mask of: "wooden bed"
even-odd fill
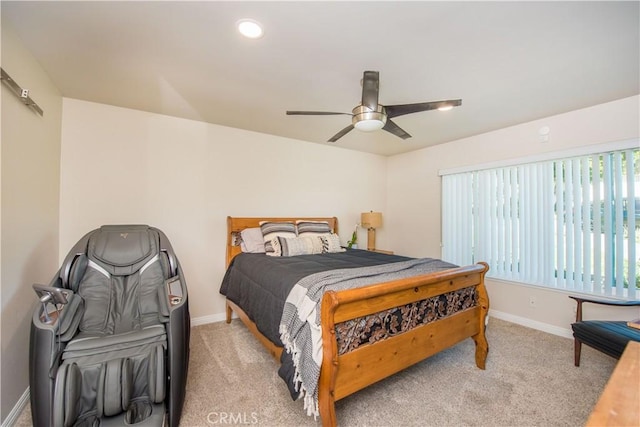
[[[323,426],[336,426],[335,402],[355,392],[427,358],[468,338],[472,338],[476,344],[475,361],[478,368],[484,369],[489,346],[485,336],[485,321],[489,307],[489,301],[483,279],[489,267],[485,262],[420,276],[336,292],[331,290],[325,293],[322,300],[321,317],[323,358],[320,373],[318,401]],[[338,354],[335,326],[347,321],[468,287],[474,287],[477,297],[477,305],[439,320],[417,326],[409,331],[374,343],[365,345],[344,354]],[[228,266],[233,258],[242,252],[235,238],[243,228],[259,227],[260,221],[276,221],[317,220],[328,221],[337,234],[337,218],[244,218],[228,217],[226,262]],[[226,306],[226,319],[229,324],[233,311],[278,361],[283,350],[259,332],[256,326],[240,307],[227,299]]]

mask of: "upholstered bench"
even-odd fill
[[[573,296],[569,297],[577,301],[576,322],[572,324],[573,335],[575,339],[574,358],[575,367],[580,365],[581,344],[585,344],[610,356],[619,359],[627,345],[629,341],[640,341],[640,329],[633,328],[627,325],[627,321],[582,320],[582,304],[586,302],[590,303],[614,306],[640,306],[640,301],[625,301],[603,300]]]

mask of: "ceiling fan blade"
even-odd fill
[[[287,116],[288,115],[347,115],[352,116],[353,114],[352,113],[336,112],[310,111],[286,111]]]
[[[384,106],[388,117],[391,118],[413,113],[432,110],[442,108],[459,106],[463,103],[461,99],[454,100],[446,100],[420,103]]]
[[[365,71],[363,76],[362,85],[362,105],[368,108],[372,111],[376,111],[378,106],[379,82],[379,72],[375,71]]]
[[[328,142],[335,142],[342,137],[352,130],[355,127],[352,125],[350,125],[346,127],[339,132],[328,140]]]
[[[411,137],[411,135],[409,134],[401,128],[394,122],[390,119],[387,119],[385,126],[382,129],[387,131],[398,137],[402,138],[403,140],[407,139]]]

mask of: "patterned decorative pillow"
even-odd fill
[[[327,235],[319,236],[323,244],[323,248],[322,253],[332,253],[343,252],[347,249],[342,248],[340,242],[339,236],[335,233],[331,233]]]
[[[282,255],[282,249],[280,243],[279,237],[274,237],[270,242],[266,242],[265,244],[265,248],[268,247],[271,249],[265,253],[270,256],[278,256],[278,257]]]
[[[259,223],[265,244],[265,251],[267,255],[274,256],[280,256],[280,254],[274,254],[274,249],[272,245],[273,238],[280,237],[292,238],[297,237],[295,225],[293,222],[273,222],[263,221]]]
[[[323,242],[319,236],[305,236],[301,237],[289,238],[279,237],[275,238],[278,242],[272,242],[272,246],[274,247],[274,254],[279,251],[281,256],[287,257],[292,256],[304,255],[319,254],[323,252]]]
[[[315,221],[297,220],[296,224],[298,236],[309,235],[313,235],[318,236],[323,235],[330,234],[332,231],[327,221]]]

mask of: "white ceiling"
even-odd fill
[[[626,2],[204,2],[92,2],[14,2],[2,0],[1,13],[49,75],[64,96],[213,123],[322,144],[351,122],[348,116],[285,116],[285,110],[349,111],[360,102],[362,73],[366,70],[380,70],[380,104],[388,105],[462,98],[463,105],[448,112],[431,111],[399,117],[393,120],[414,137],[404,141],[384,131],[364,133],[354,130],[338,141],[337,146],[385,155],[396,154],[638,94],[640,90],[640,2]],[[257,40],[244,39],[234,28],[240,18],[252,18],[264,24],[265,36]]]

